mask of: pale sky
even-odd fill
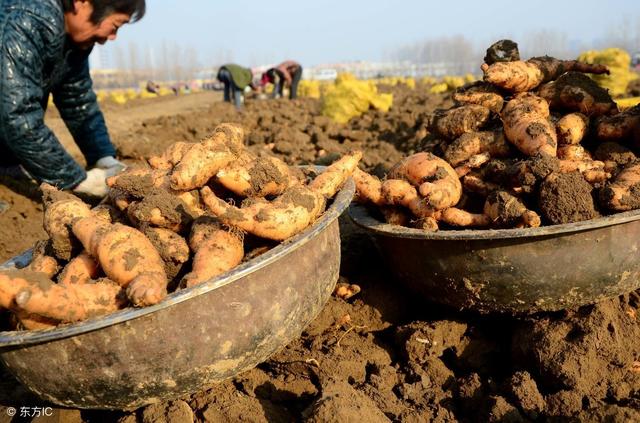
[[[160,60],[163,42],[167,47],[177,46],[183,52],[190,48],[196,49],[199,62],[205,66],[230,61],[252,66],[291,58],[307,65],[361,60],[383,61],[394,48],[428,39],[458,35],[463,35],[483,49],[497,39],[510,38],[522,45],[522,38],[536,31],[554,31],[566,34],[569,40],[578,40],[587,46],[615,31],[620,31],[627,25],[636,39],[640,38],[640,0],[543,0],[528,2],[513,0],[458,0],[440,1],[416,0],[322,0],[312,1],[277,0],[263,1],[234,0],[147,0],[147,14],[142,21],[122,28],[117,40],[106,47],[110,58],[128,51],[133,41],[139,51],[152,52],[153,61]]]

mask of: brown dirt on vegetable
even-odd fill
[[[587,220],[595,218],[600,215],[596,209],[593,196],[593,188],[578,171],[564,174],[558,173],[553,173],[546,178],[542,183],[540,187],[539,198],[539,205],[541,213],[548,222],[552,224],[560,224]]]
[[[357,416],[359,420],[417,422],[422,421],[578,421],[637,421],[640,407],[640,296],[635,293],[562,313],[545,314],[524,318],[504,316],[487,317],[458,313],[424,302],[398,284],[370,239],[346,219],[341,219],[342,247],[341,274],[345,281],[361,286],[361,292],[347,301],[332,297],[319,316],[294,341],[254,369],[198,393],[131,412],[55,410],[56,415],[73,412],[75,422],[249,421],[255,422],[322,421]],[[364,168],[381,173],[406,153],[420,151],[426,132],[423,126],[429,113],[451,100],[402,87],[386,88],[382,91],[396,93],[394,108],[387,114],[371,111],[345,125],[337,125],[318,115],[318,104],[314,100],[247,102],[247,108],[238,114],[231,105],[215,103],[176,115],[165,100],[158,99],[158,116],[141,119],[134,128],[112,132],[119,149],[133,155],[162,151],[171,141],[199,141],[220,121],[248,122],[250,148],[271,152],[289,163],[312,163],[359,147],[365,151]],[[0,184],[0,198],[12,206],[0,216],[0,254],[4,260],[32,246],[36,239],[45,237],[39,196],[27,197]],[[0,365],[0,416],[10,407],[45,405],[30,394]],[[107,108],[107,120],[135,113],[135,108]],[[198,97],[185,96],[183,101],[194,102]]]
[[[606,142],[599,145],[596,149],[594,155],[594,159],[602,161],[612,161],[621,166],[624,166],[638,159],[635,154],[628,148],[616,142]]]

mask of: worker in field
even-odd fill
[[[266,71],[261,78],[261,85],[263,86],[270,82],[274,85],[273,98],[283,97],[283,91],[285,87],[289,87],[289,98],[293,99],[297,98],[297,89],[302,76],[302,66],[294,61],[290,60],[282,63],[277,66]]]
[[[233,102],[238,110],[242,107],[243,99],[243,93],[247,86],[254,89],[253,80],[253,75],[251,69],[235,64],[225,64],[218,69],[217,79],[224,84],[224,102]]]
[[[0,174],[12,178],[23,178],[47,183],[82,194],[101,197],[107,194],[105,179],[123,169],[124,165],[115,158],[116,151],[111,141],[93,89],[89,69],[89,54],[96,43],[102,44],[116,39],[119,29],[125,24],[139,20],[144,16],[146,7],[144,0],[0,0],[0,147]],[[44,116],[50,94],[66,125],[87,162],[87,171],[70,156],[50,129],[45,125]]]

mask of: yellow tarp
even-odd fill
[[[329,117],[333,120],[340,123],[345,123],[354,117],[359,116],[371,108],[387,112],[393,103],[393,98],[391,94],[382,94],[378,93],[375,82],[357,80],[353,75],[347,74],[339,74],[334,84],[327,87],[322,97],[322,114]]]

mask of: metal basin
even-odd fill
[[[129,409],[195,392],[212,384],[234,376],[257,365],[295,339],[318,314],[326,303],[338,279],[340,260],[340,238],[337,218],[348,206],[354,193],[354,184],[350,179],[323,216],[308,229],[264,254],[239,266],[231,272],[200,285],[169,295],[162,303],[146,308],[125,310],[106,316],[46,331],[0,332],[0,359],[17,379],[29,389],[44,399],[63,406],[82,408],[113,409]],[[3,267],[13,267],[17,262],[30,260],[29,252],[6,263]]]
[[[627,212],[583,222],[527,229],[483,230],[464,230],[429,232],[386,224],[373,217],[364,206],[352,204],[348,211],[351,219],[373,236],[382,255],[397,278],[411,289],[423,295],[426,299],[462,310],[474,310],[482,313],[499,312],[518,314],[558,310],[591,303],[640,289],[640,261],[637,256],[640,240],[640,210]]]

